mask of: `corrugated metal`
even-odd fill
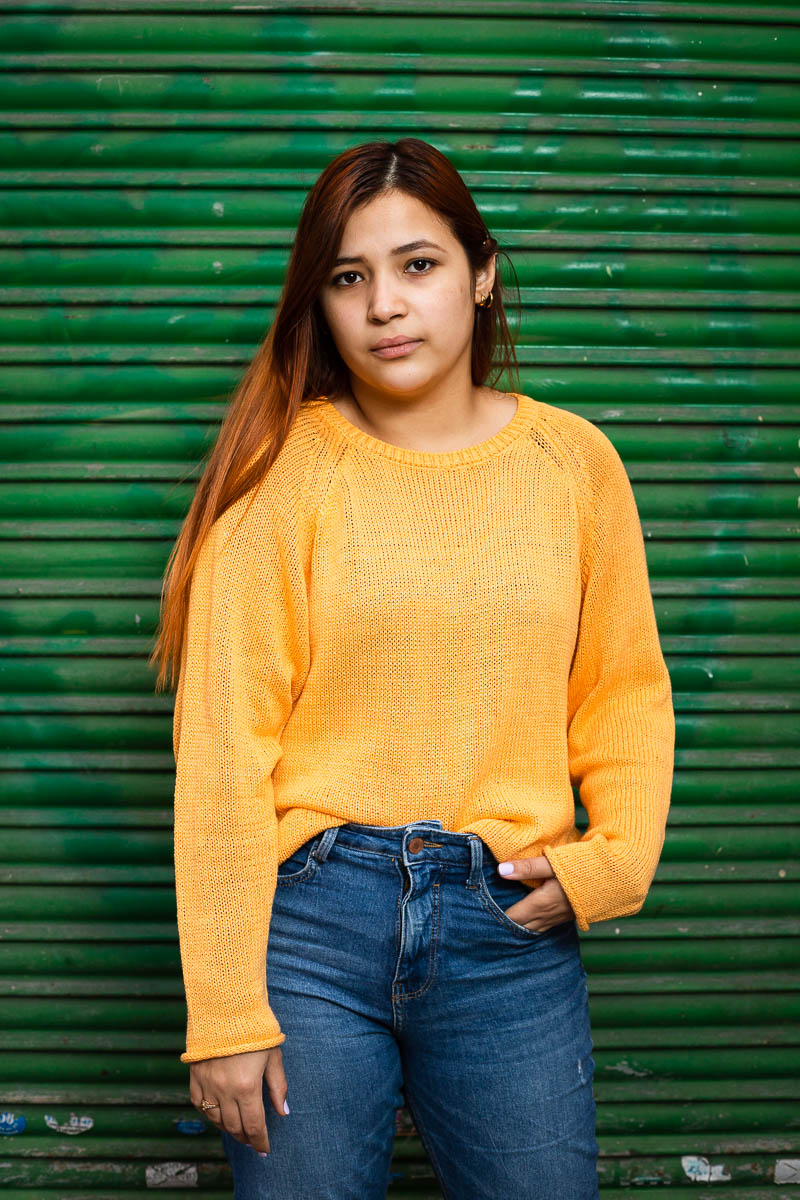
[[[798,706],[798,508],[800,11],[790,4],[493,2],[489,21],[477,0],[248,4],[119,0],[105,3],[3,3],[0,91],[0,212],[2,220],[2,653],[3,687],[0,1011],[3,1074],[0,1175],[10,1200],[42,1196],[107,1198],[191,1189],[209,1199],[232,1194],[216,1131],[189,1105],[172,870],[171,695],[156,697],[146,661],[157,619],[160,577],[197,478],[189,473],[213,436],[231,390],[269,323],[305,191],[335,152],[371,137],[416,132],[451,156],[517,268],[525,306],[520,339],[524,390],[597,421],[623,454],[641,510],[660,631],[674,686],[679,731],[674,796],[663,860],[641,915],[595,926],[583,938],[594,1026],[601,1184],[608,1199],[651,1184],[665,1196],[789,1197],[800,1174],[798,1111]],[[392,1195],[439,1195],[406,1112],[400,1114]]]

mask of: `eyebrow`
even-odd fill
[[[444,249],[437,244],[427,240],[422,239],[398,247],[389,252],[393,256],[413,251],[425,247],[431,247],[445,253]],[[361,256],[354,256],[352,257],[342,257],[338,258],[334,261],[333,266],[337,266],[345,263],[362,262],[366,260]]]

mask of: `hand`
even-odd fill
[[[277,1046],[267,1049],[208,1059],[190,1064],[190,1100],[201,1113],[242,1143],[251,1146],[262,1155],[270,1152],[262,1093],[262,1077],[266,1078],[273,1107],[282,1116],[287,1115],[284,1106],[288,1086],[283,1067],[281,1047]],[[204,1100],[218,1102],[219,1108],[200,1110],[200,1104]]]
[[[575,918],[574,910],[545,855],[532,858],[508,860],[515,870],[506,875],[501,873],[502,878],[544,880],[531,893],[505,910],[506,915],[513,920],[537,932],[543,932],[558,924]]]

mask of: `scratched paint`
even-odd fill
[[[198,1176],[196,1164],[176,1162],[163,1162],[147,1165],[145,1171],[146,1187],[151,1188],[189,1188],[198,1186]]]
[[[774,1172],[774,1180],[775,1184],[800,1184],[800,1159],[781,1159],[776,1160]]]
[[[706,1157],[694,1155],[683,1155],[680,1162],[686,1175],[689,1179],[699,1182],[730,1181],[731,1177],[729,1170],[724,1164],[712,1164]]]
[[[77,1135],[90,1131],[94,1125],[94,1119],[88,1114],[79,1115],[71,1111],[68,1122],[61,1122],[51,1114],[44,1114],[44,1121],[48,1128],[60,1134]]]
[[[608,1071],[617,1071],[623,1074],[638,1077],[645,1077],[653,1074],[652,1070],[645,1068],[632,1066],[628,1060],[623,1059],[614,1064],[609,1064],[606,1069]]]

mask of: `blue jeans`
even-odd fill
[[[281,1046],[291,1114],[276,1114],[264,1080],[262,1089],[271,1151],[266,1158],[221,1130],[225,1152],[233,1170],[236,1200],[384,1200],[390,1177],[396,1109],[406,1104],[446,1200],[599,1200],[592,1049],[586,980],[574,918],[538,933],[507,917],[503,910],[530,893],[525,884],[501,878],[492,852],[476,834],[445,831],[440,820],[421,820],[398,827],[351,824],[324,829],[280,865],[271,919],[266,969],[269,1000],[287,1038]]]

